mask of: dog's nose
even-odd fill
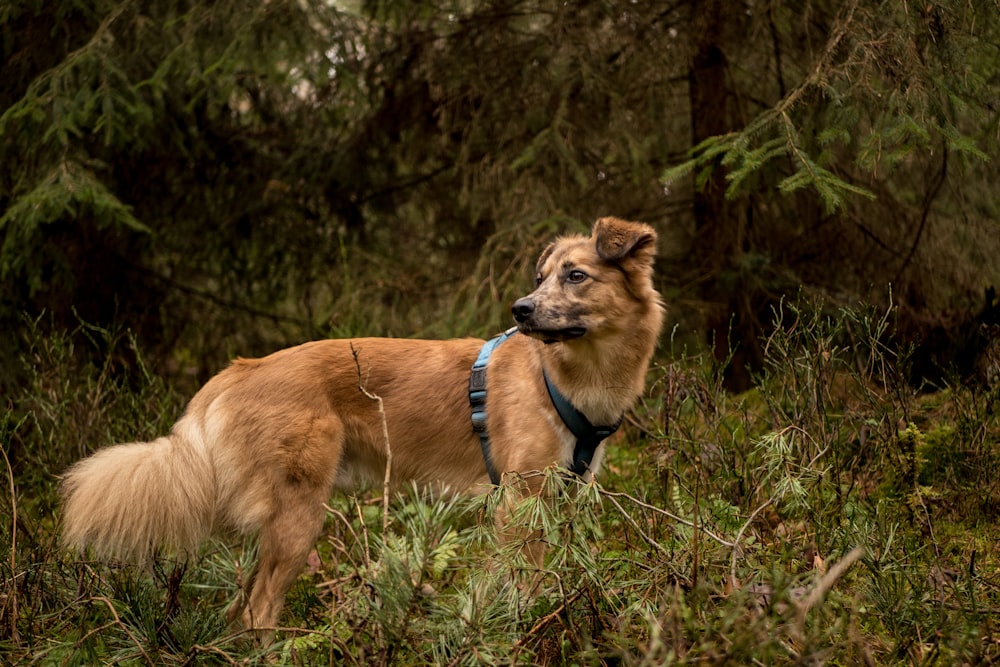
[[[520,323],[526,321],[533,313],[535,309],[534,301],[529,297],[522,297],[515,302],[512,307],[512,312],[515,320]]]

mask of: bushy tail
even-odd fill
[[[63,523],[63,540],[67,546],[79,548],[91,547],[100,558],[117,558],[143,564],[150,560],[157,548],[187,552],[193,551],[211,532],[215,510],[216,488],[212,465],[204,450],[175,431],[171,435],[146,443],[130,443],[108,447],[77,463],[65,474],[62,484],[64,500]]]

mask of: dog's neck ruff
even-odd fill
[[[575,474],[582,476],[590,466],[597,448],[605,439],[616,431],[622,422],[623,417],[619,418],[615,424],[608,426],[594,426],[558,389],[543,368],[543,375],[549,396],[561,419],[577,440],[569,470]],[[501,484],[501,477],[492,460],[489,437],[486,421],[486,371],[490,357],[497,347],[518,331],[514,327],[486,342],[482,347],[471,372],[469,386],[469,397],[472,408],[472,421],[473,429],[479,438],[484,460],[491,482],[495,485]]]

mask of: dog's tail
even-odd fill
[[[149,562],[158,548],[191,553],[211,532],[215,515],[217,494],[213,466],[204,448],[176,430],[152,442],[122,444],[105,448],[80,461],[67,471],[62,482],[64,503],[62,536],[65,545],[81,549],[88,547],[100,558],[117,558],[141,564]]]

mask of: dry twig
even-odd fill
[[[369,392],[366,388],[362,376],[359,356],[359,352],[351,342],[350,346],[358,374],[358,387],[361,392],[370,399],[377,402],[383,438],[386,459],[383,486],[383,532],[385,532],[388,526],[389,489],[391,480],[391,471],[392,457],[383,400],[379,395]]]

